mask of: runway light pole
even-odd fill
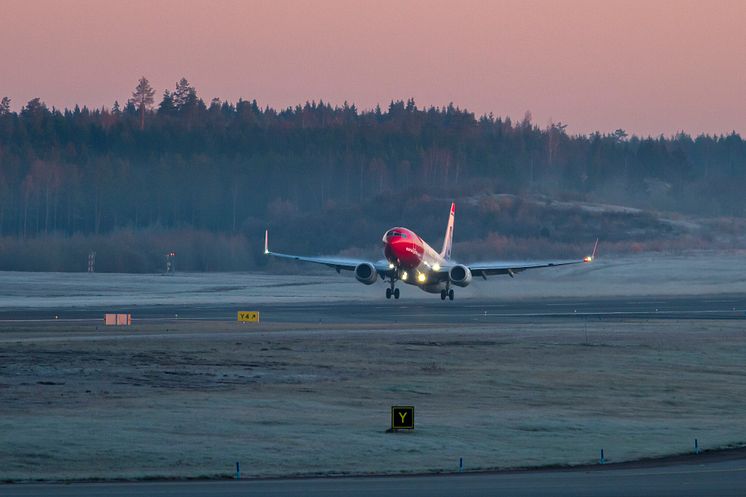
[[[96,252],[92,250],[90,250],[88,256],[88,268],[87,272],[90,273],[94,273],[95,271],[95,262]]]
[[[171,275],[175,273],[175,255],[176,255],[174,251],[171,251],[165,255],[166,267],[166,274],[167,274]]]

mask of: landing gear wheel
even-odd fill
[[[441,296],[441,300],[445,300],[447,295],[447,294],[446,290],[441,290],[440,295]]]
[[[398,288],[395,288],[393,294],[395,299],[399,299],[400,295],[400,292]]]
[[[449,300],[453,301],[454,299],[454,291],[452,288],[448,293]]]
[[[389,288],[387,288],[386,291],[386,298],[389,299],[391,298],[392,294],[392,290]]]

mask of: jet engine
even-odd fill
[[[366,285],[370,285],[376,282],[378,274],[374,266],[370,263],[361,263],[355,267],[354,273],[357,280]]]
[[[456,286],[465,287],[471,282],[472,278],[472,273],[468,267],[460,264],[455,265],[450,269],[448,274],[450,282]]]

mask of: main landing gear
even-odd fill
[[[441,290],[441,300],[445,300],[447,296],[452,302],[454,299],[454,291],[453,289],[447,290],[448,289],[445,289]]]
[[[386,289],[386,298],[389,299],[393,296],[395,299],[399,299],[400,295],[400,291],[398,288],[394,288],[395,281],[392,278],[390,286],[391,287]]]

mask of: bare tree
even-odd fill
[[[140,129],[143,131],[144,127],[145,111],[153,106],[155,91],[151,86],[149,82],[145,77],[141,77],[129,102],[133,103],[138,110],[140,115]]]
[[[2,115],[9,114],[10,112],[10,99],[7,97],[3,97],[0,101],[0,116]]]

